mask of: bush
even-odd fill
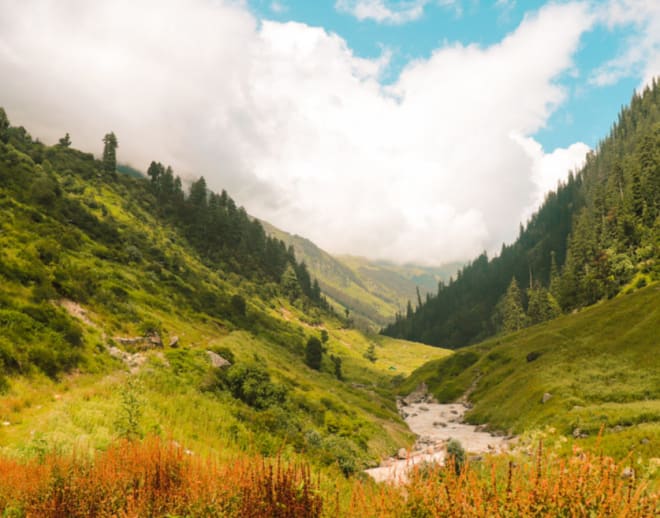
[[[447,444],[447,456],[451,467],[452,463],[456,473],[459,474],[462,470],[465,463],[466,458],[466,454],[464,449],[459,441],[455,439],[450,439]]]
[[[260,366],[252,365],[238,364],[224,370],[220,370],[220,374],[224,379],[225,384],[234,397],[255,408],[260,409],[268,408],[273,405],[280,405],[286,400],[286,388],[281,385],[272,383],[268,372]]]
[[[321,369],[322,357],[322,345],[320,340],[315,337],[311,337],[307,342],[305,349],[305,363],[311,368],[317,370]]]

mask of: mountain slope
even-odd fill
[[[601,447],[620,458],[632,451],[647,458],[657,456],[657,446],[660,442],[660,319],[660,282],[548,322],[464,348],[449,358],[428,363],[414,372],[401,387],[403,393],[409,392],[423,381],[441,401],[452,401],[471,387],[470,401],[473,405],[467,416],[472,423],[487,423],[493,428],[516,433],[553,426],[560,435],[587,435],[586,444],[594,443],[602,427]]]
[[[436,290],[440,280],[446,280],[459,269],[460,264],[452,264],[442,267],[426,267],[411,265],[397,265],[385,262],[371,261],[364,258],[349,256],[339,256],[335,257],[321,249],[308,239],[287,233],[262,220],[262,223],[267,233],[293,247],[298,258],[305,263],[311,273],[318,281],[322,290],[341,313],[347,308],[357,326],[364,329],[377,330],[391,321],[396,313],[410,301],[417,303],[417,287],[422,297]]]
[[[660,277],[660,121],[660,86],[654,81],[652,86],[633,97],[630,107],[623,109],[609,136],[599,146],[597,151],[589,154],[584,168],[553,192],[548,194],[543,205],[523,228],[514,244],[503,247],[499,255],[491,260],[484,254],[462,269],[454,281],[444,287],[418,310],[397,317],[396,322],[385,329],[385,334],[453,348],[476,342],[505,329],[517,328],[553,316],[557,304],[566,312],[616,295],[632,281],[643,284]],[[523,291],[519,300],[506,300],[507,286],[516,294],[514,283]],[[517,321],[507,316],[508,309],[518,313]]]
[[[348,474],[413,440],[395,409],[391,381],[425,361],[448,353],[421,345],[382,337],[370,338],[345,326],[327,310],[305,267],[278,241],[270,238],[225,194],[209,193],[201,178],[185,193],[171,170],[153,162],[147,180],[116,173],[114,168],[66,145],[46,146],[32,139],[24,129],[11,127],[0,109],[0,422],[0,448],[9,456],[35,457],[51,450],[68,451],[104,448],[117,438],[157,434],[184,442],[196,451],[228,452],[246,450],[267,454],[302,452],[313,462]],[[309,368],[305,349],[311,339],[324,341],[320,369]],[[232,365],[220,368],[216,354],[231,361]]]

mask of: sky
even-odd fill
[[[511,242],[550,189],[583,164],[585,154],[602,140],[631,95],[660,74],[660,4],[657,0],[545,1],[525,0],[117,0],[110,2],[79,0],[0,0],[0,102],[14,125],[24,125],[34,137],[53,144],[68,131],[75,147],[100,155],[103,135],[114,130],[119,140],[118,160],[145,172],[152,159],[170,165],[187,181],[203,176],[213,191],[224,189],[251,214],[310,239],[329,252],[430,265],[469,260],[485,250],[492,254],[505,242]]]

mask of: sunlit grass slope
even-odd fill
[[[196,453],[213,452],[222,455],[243,450],[267,455],[301,453],[313,463],[348,474],[372,464],[414,440],[395,408],[394,384],[425,361],[445,355],[446,351],[403,341],[363,335],[298,291],[286,292],[284,283],[257,273],[241,275],[241,268],[222,256],[214,262],[202,257],[181,229],[160,214],[151,183],[144,179],[104,173],[93,157],[68,148],[42,146],[15,128],[8,143],[0,141],[0,451],[8,457],[39,457],[50,451],[81,452],[106,448],[120,436],[153,434],[178,441]],[[305,345],[311,337],[328,335],[320,370],[311,369],[305,362]],[[232,359],[233,365],[225,370],[211,365],[209,350]],[[162,344],[132,344],[130,338],[158,335]],[[129,366],[109,352],[133,355]],[[341,360],[340,372],[331,357]],[[128,426],[128,413],[136,419]]]
[[[660,450],[660,285],[656,284],[538,326],[496,338],[461,350],[447,359],[430,362],[414,372],[401,387],[402,392],[410,391],[423,381],[429,385],[431,391],[442,401],[454,400],[473,385],[474,390],[469,398],[474,406],[467,416],[472,423],[489,423],[493,428],[516,433],[553,426],[559,434],[588,436],[581,439],[585,444],[593,444],[602,427],[601,447],[617,456],[626,455],[630,451],[649,457],[657,457]]]

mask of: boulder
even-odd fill
[[[397,457],[402,460],[406,460],[408,457],[408,451],[404,448],[400,448],[397,454]]]
[[[219,368],[232,365],[230,362],[218,354],[212,351],[208,350],[206,352],[213,367],[215,368]]]
[[[176,348],[174,347],[178,347],[179,343],[179,337],[177,336],[172,336],[169,343],[169,347]]]

